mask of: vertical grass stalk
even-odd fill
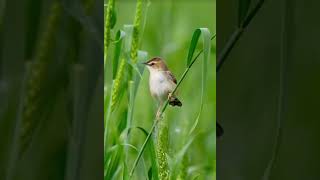
[[[264,3],[264,0],[259,0],[253,9],[251,10],[243,21],[244,22],[238,23],[240,24],[230,37],[226,44],[219,55],[218,56],[218,63],[216,68],[216,72],[219,72],[222,67],[224,64],[227,58],[234,46],[238,41],[247,27],[250,23],[257,13],[261,8]]]
[[[136,64],[137,62],[139,41],[139,37],[141,29],[140,27],[142,18],[142,0],[137,0],[136,11],[134,22],[133,33],[132,38],[131,51],[130,56],[132,63]]]
[[[111,114],[115,108],[117,103],[119,99],[121,84],[124,80],[124,75],[126,67],[126,63],[125,59],[122,59],[119,66],[116,77],[116,79],[114,79],[112,85],[110,101],[108,105],[105,110],[106,115],[104,125],[105,123],[104,141],[104,146],[106,146],[106,142],[108,133],[108,130],[107,132],[109,121]],[[107,104],[105,101],[105,107]],[[104,100],[106,101],[106,99]],[[106,147],[105,148],[106,150]]]
[[[283,6],[281,28],[281,50],[279,66],[279,88],[277,119],[277,132],[276,134],[272,153],[268,163],[264,171],[263,177],[260,179],[265,180],[269,180],[272,174],[272,172],[276,165],[276,163],[280,149],[280,147],[283,135],[283,127],[285,112],[285,107],[286,97],[285,95],[287,78],[288,74],[288,70],[287,66],[288,60],[288,46],[287,41],[288,43],[289,17],[289,11],[290,7],[288,3],[290,3],[290,1],[286,0],[284,0],[282,6]]]
[[[111,22],[113,12],[114,10],[115,0],[109,0],[105,17],[105,21],[104,36],[104,67],[106,64],[106,60],[108,55],[107,55],[108,50],[111,40],[111,32],[112,20]]]
[[[20,154],[23,153],[30,141],[32,134],[37,122],[35,116],[39,114],[40,102],[42,97],[38,95],[41,93],[41,87],[45,80],[45,75],[48,70],[49,66],[50,53],[54,46],[54,39],[61,13],[61,7],[60,2],[54,1],[52,5],[46,26],[42,34],[40,37],[34,61],[34,63],[32,64],[30,77],[27,83],[27,91],[26,98],[23,109],[22,122],[21,136],[20,137],[21,141],[20,150]]]
[[[157,143],[156,153],[158,165],[159,173],[159,179],[164,180],[168,180],[169,178],[169,168],[167,159],[168,147],[168,123],[166,119],[164,119],[160,121],[158,125],[158,134],[157,136],[158,140],[156,141]]]
[[[135,16],[134,21],[132,33],[132,38],[130,50],[130,59],[132,64],[134,65],[137,63],[139,46],[139,38],[141,30],[142,12],[142,0],[137,0]],[[135,80],[132,67],[129,67],[128,71],[128,75],[130,80]]]

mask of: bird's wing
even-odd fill
[[[177,81],[175,77],[170,71],[166,71],[167,74],[170,79],[176,84],[177,84]]]

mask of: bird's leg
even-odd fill
[[[164,103],[160,102],[157,110],[156,117],[157,120],[161,118],[161,114],[162,104]]]
[[[175,99],[172,93],[170,91],[168,94],[168,99],[169,101],[173,101]]]

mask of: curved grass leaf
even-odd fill
[[[123,151],[123,147],[118,145],[114,145],[116,146],[111,147],[106,153],[104,157],[105,158],[104,163],[104,180],[108,180],[113,179],[115,173],[119,167],[120,162],[122,153]]]
[[[113,70],[112,68],[113,72],[113,76],[112,76],[114,80],[116,77],[116,76],[118,69],[119,60],[121,55],[122,46],[123,42],[122,44],[124,37],[125,39],[125,35],[126,35],[124,31],[120,30],[119,30],[116,35],[115,42],[114,56],[113,61]]]
[[[249,8],[250,8],[251,0],[238,0],[238,27],[241,27],[246,17],[247,17]]]
[[[129,176],[128,169],[126,162],[124,160],[123,165],[123,176],[122,174],[123,180],[129,180]]]
[[[193,35],[189,49],[187,61],[187,66],[188,68],[191,64],[194,53],[198,43],[199,37],[200,39],[201,32],[198,28],[193,34]]]
[[[128,108],[127,123],[127,127],[131,127],[131,123],[133,118],[133,114],[134,102],[134,81],[129,81],[128,86],[128,98],[129,98],[128,102],[129,100],[128,104]]]
[[[244,19],[241,25],[241,27],[238,27],[231,35],[228,40],[226,45],[223,48],[221,52],[218,56],[218,60],[216,68],[216,72],[219,72],[224,64],[227,58],[234,46],[240,38],[245,30],[246,26],[247,27],[251,21],[259,11],[263,5],[264,4],[265,0],[259,0],[257,3],[248,14]]]
[[[117,15],[115,10],[112,11],[110,26],[111,26],[111,29],[113,29],[116,23],[117,19]]]
[[[147,61],[148,53],[145,51],[138,51],[138,62],[135,66],[137,67],[135,69],[138,74],[138,76],[135,76],[135,86],[134,95],[136,95],[140,82],[141,78],[142,80],[142,75],[144,71],[145,66],[141,63]]]
[[[195,49],[198,43],[200,37],[202,34],[203,40],[203,52],[202,71],[202,76],[201,95],[201,103],[200,107],[199,112],[195,121],[192,127],[189,132],[190,135],[193,132],[197,125],[203,108],[204,102],[204,96],[207,85],[207,74],[208,62],[210,58],[211,46],[211,36],[210,32],[208,28],[198,28],[200,29],[196,29],[193,35],[193,36],[189,50],[189,52],[187,61],[188,67],[192,62],[189,58],[193,59]]]
[[[133,119],[134,105],[136,95],[138,87],[140,83],[140,80],[142,76],[141,73],[143,73],[143,71],[144,67],[140,67],[140,70],[139,67],[138,68],[137,64],[132,64],[129,60],[128,62],[133,68],[137,73],[134,73],[134,80],[130,80],[128,85],[129,87],[129,97],[128,110],[127,123],[127,127],[131,127],[131,123]],[[141,62],[146,61],[148,53],[144,51],[138,51],[138,61]]]
[[[126,35],[125,43],[124,48],[124,53],[125,53],[127,58],[128,58],[131,48],[131,43],[133,30],[134,26],[131,24],[129,25],[124,25],[123,28]]]
[[[182,163],[182,161],[187,151],[198,134],[191,136],[189,139],[177,154],[176,154],[172,164],[171,171],[171,178],[169,179],[177,179],[178,173],[179,175],[180,168],[179,168]]]

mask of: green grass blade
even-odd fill
[[[106,152],[105,156],[104,171],[104,180],[109,180],[113,179],[114,176],[117,170],[120,166],[119,165],[121,160],[121,156],[123,151],[123,146],[116,145],[112,147]]]
[[[251,0],[238,0],[238,27],[241,27],[248,13],[249,7],[250,9]]]
[[[202,77],[201,96],[201,103],[200,107],[199,112],[195,121],[189,133],[190,134],[194,131],[199,121],[201,113],[202,113],[204,102],[204,97],[205,91],[207,87],[207,74],[208,62],[210,58],[211,46],[211,35],[209,29],[205,28],[198,28],[194,33],[193,37],[197,37],[198,38],[194,41],[197,42],[198,42],[201,34],[203,38],[203,52],[202,71]],[[189,51],[189,53],[193,51],[193,48],[195,48],[197,44],[191,44]],[[193,56],[193,54],[189,55],[192,56]]]
[[[123,174],[122,179],[125,180],[129,180],[129,174],[127,165],[125,161],[124,160],[122,167],[123,165]]]
[[[151,169],[150,167],[151,173],[150,171],[151,175],[151,176],[153,180],[159,180],[158,173],[157,159],[156,154],[154,143],[152,139],[151,139],[147,146],[148,146],[147,148],[149,149],[151,164]],[[148,136],[148,132],[143,128],[141,127],[137,127],[137,129],[141,130],[146,136],[146,137]],[[151,179],[150,176],[149,179]],[[149,171],[148,174],[149,176]]]
[[[198,134],[191,136],[189,139],[181,149],[176,155],[174,159],[171,171],[171,178],[169,179],[177,179],[178,173],[179,175],[180,168],[179,168],[182,163],[182,161],[187,151],[196,137],[197,135]]]
[[[133,150],[137,153],[139,153],[139,149],[135,146],[131,144],[125,144],[127,143],[123,144],[122,145],[122,146],[127,147]],[[146,171],[144,173],[147,178],[148,176],[148,172],[145,170],[147,169],[146,166],[144,159],[142,157],[142,163],[143,169]]]
[[[81,175],[81,171],[79,171],[81,164],[81,157],[83,150],[83,141],[80,134],[84,134],[86,128],[85,123],[87,114],[85,110],[84,112],[86,101],[82,97],[87,93],[85,88],[87,80],[88,74],[87,70],[84,65],[80,64],[76,64],[72,67],[73,73],[71,78],[73,82],[73,95],[74,93],[73,111],[74,113],[72,123],[70,141],[68,149],[67,168],[66,179],[78,179]]]
[[[187,60],[187,67],[190,66],[190,65],[192,61],[192,59],[194,55],[195,50],[197,46],[198,42],[199,39],[201,34],[201,30],[200,29],[196,29],[194,33],[193,34],[191,42],[189,49]]]
[[[144,71],[145,66],[141,64],[143,63],[141,62],[143,62],[147,61],[148,55],[149,54],[145,51],[138,51],[138,62],[135,66],[137,67],[135,69],[139,76],[135,76],[135,90],[134,95],[136,95],[140,82],[141,78],[142,80],[142,75]]]
[[[115,44],[114,54],[113,63],[112,62],[113,66],[113,76],[112,76],[114,80],[116,77],[116,73],[117,75],[119,61],[121,53],[122,48],[123,40],[125,36],[126,35],[124,31],[120,30],[119,30],[116,35]]]
[[[131,49],[131,44],[133,29],[134,26],[131,24],[129,25],[124,25],[123,28],[126,35],[124,48],[124,52],[126,56],[126,58],[130,58],[129,56]]]
[[[112,13],[111,16],[111,22],[110,23],[111,29],[113,29],[116,23],[117,19],[117,15],[115,9],[116,8],[114,8],[111,13]]]
[[[127,127],[131,127],[131,124],[133,116],[134,100],[134,81],[129,81],[128,90],[129,94],[127,95],[129,95],[128,99],[129,97],[128,108],[127,123]]]

